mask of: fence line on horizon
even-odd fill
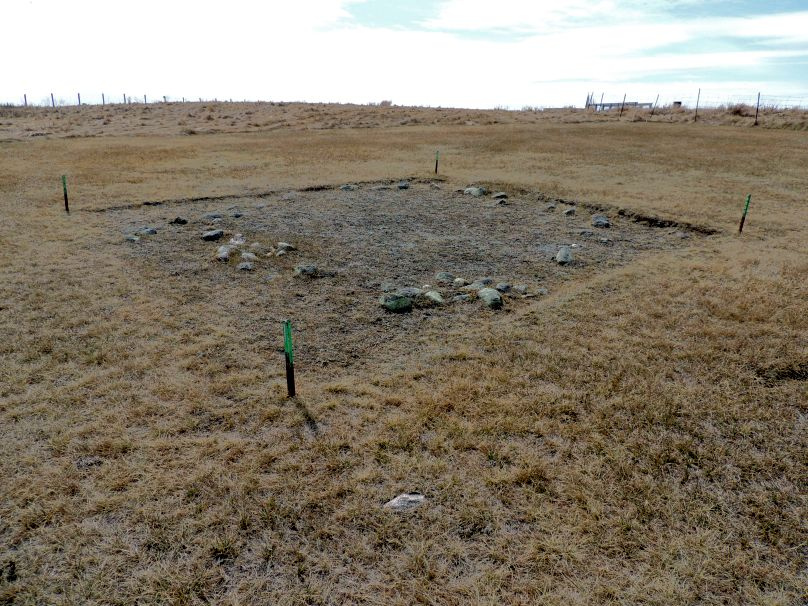
[[[757,106],[759,94],[759,108],[767,110],[808,109],[808,94],[774,95],[755,92],[739,94],[710,94],[706,88],[697,93],[686,95],[651,95],[648,99],[633,95],[629,97],[624,94],[588,93],[584,108],[592,106],[611,106],[610,109],[623,106],[627,109],[648,105],[657,108],[665,108],[681,104],[683,108],[713,109],[740,105]],[[123,93],[113,96],[103,92],[96,97],[82,96],[79,91],[67,97],[50,93],[36,102],[26,93],[15,100],[0,100],[0,106],[11,107],[49,107],[53,108],[83,106],[127,105],[148,105],[166,103],[230,103],[235,101],[231,98],[225,99],[199,97],[189,98],[175,98],[167,96],[131,95]],[[519,107],[500,105],[488,109],[501,109],[513,111],[523,109],[543,110],[548,109],[582,109],[574,104],[552,107],[538,104]],[[279,101],[255,99],[235,100],[236,103],[270,103],[274,102],[331,103],[319,101]],[[447,109],[443,106],[417,105],[412,107],[441,108]],[[371,106],[380,104],[371,102],[354,104]]]

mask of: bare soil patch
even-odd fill
[[[419,334],[432,334],[474,321],[475,316],[494,313],[464,287],[435,283],[436,272],[446,272],[470,282],[490,277],[492,287],[501,283],[527,285],[527,296],[512,291],[504,294],[504,314],[524,307],[526,298],[545,295],[564,282],[581,281],[630,261],[637,256],[677,247],[704,234],[671,221],[661,221],[662,229],[648,226],[647,217],[640,217],[644,223],[606,206],[610,228],[592,227],[593,212],[583,205],[550,199],[537,192],[522,192],[500,203],[489,195],[475,199],[438,182],[422,180],[400,190],[396,183],[366,183],[354,191],[318,187],[262,195],[143,206],[105,212],[111,228],[128,235],[153,226],[158,233],[119,243],[121,253],[133,263],[151,264],[168,279],[178,279],[199,297],[218,302],[221,313],[239,321],[245,331],[275,330],[275,323],[291,317],[300,341],[300,362],[315,366],[362,364],[416,342]],[[442,305],[419,305],[409,314],[391,314],[378,305],[380,294],[401,288],[426,286],[440,292],[447,302]],[[245,242],[233,249],[228,262],[215,259],[218,248],[233,239]],[[279,242],[291,242],[299,249],[281,257],[266,251]],[[563,245],[571,248],[574,259],[570,265],[559,265],[554,257]],[[252,271],[239,270],[240,251],[256,254]],[[298,265],[316,265],[319,274],[313,278],[294,274]],[[221,228],[225,235],[215,243],[201,240],[202,232]],[[179,214],[189,221],[184,226],[170,223]],[[453,301],[453,296],[470,293],[472,301]]]

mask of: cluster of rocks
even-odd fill
[[[455,276],[448,272],[442,271],[435,274],[435,283],[443,287],[455,289],[449,300],[454,303],[469,302],[479,298],[489,309],[500,309],[503,305],[503,295],[516,296],[528,296],[528,287],[524,284],[511,285],[507,282],[500,282],[495,284],[493,279],[489,277],[479,278],[470,283],[466,280]],[[397,313],[410,312],[414,306],[421,307],[438,306],[446,304],[447,299],[441,291],[427,285],[420,288],[412,287],[396,288],[391,284],[383,284],[381,289],[385,291],[379,299],[379,304],[388,311]],[[536,294],[549,294],[545,288],[539,288]]]
[[[151,226],[145,226],[136,230],[136,231],[125,236],[125,240],[132,242],[137,242],[144,236],[148,236],[155,235],[158,233],[156,228]]]
[[[479,186],[470,186],[463,189],[457,190],[457,193],[461,193],[467,195],[478,198],[488,195],[489,191],[485,187]],[[508,196],[507,192],[500,191],[492,193],[490,197],[500,205],[508,205]]]
[[[254,242],[247,246],[247,239],[241,234],[235,234],[227,244],[219,245],[214,255],[216,260],[222,262],[229,262],[238,252],[240,259],[237,269],[243,271],[252,271],[260,256],[268,257],[277,256],[282,256],[297,250],[295,246],[286,242],[279,242],[274,246],[266,246],[259,242]],[[224,236],[224,231],[220,229],[203,231],[201,237],[204,241],[217,242]]]

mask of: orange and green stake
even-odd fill
[[[747,216],[751,200],[751,193],[747,197],[742,217],[740,223],[739,230],[739,234],[742,233],[746,217]]]

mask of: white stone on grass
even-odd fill
[[[573,261],[572,249],[568,246],[562,246],[559,250],[557,254],[555,259],[558,264],[563,265],[567,265]]]
[[[398,512],[411,510],[421,505],[425,500],[425,495],[415,492],[410,493],[403,493],[385,503],[383,508]]]
[[[216,258],[217,260],[225,262],[229,260],[231,251],[234,248],[230,245],[222,245],[218,247],[216,254]]]

